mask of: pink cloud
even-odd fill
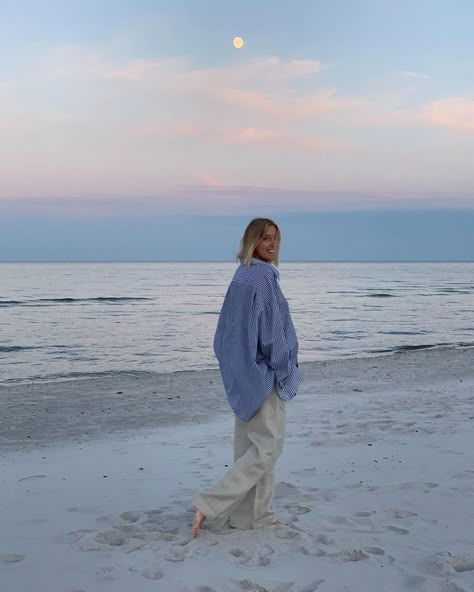
[[[100,73],[104,78],[111,79],[129,81],[136,81],[144,79],[151,76],[156,76],[165,71],[168,65],[167,63],[141,60],[134,60],[136,61],[131,61],[124,65],[116,67],[110,67],[102,69]]]
[[[346,150],[349,148],[348,144],[315,135],[305,134],[289,129],[281,129],[277,130],[248,127],[246,128],[227,128],[219,130],[217,136],[219,140],[229,144],[237,144],[255,146],[259,146],[290,152],[320,152],[340,150]]]
[[[270,129],[264,129],[252,127],[245,127],[243,128],[225,128],[217,131],[217,136],[227,143],[232,144],[255,144],[268,142],[281,137],[281,133]]]
[[[128,87],[135,89],[134,99],[144,96],[140,89],[143,84],[152,89],[151,93],[156,92],[157,99],[177,99],[173,105],[172,114],[180,118],[179,109],[211,108],[213,118],[239,119],[239,115],[247,112],[259,114],[260,118],[252,127],[259,128],[268,127],[268,120],[272,118],[272,129],[295,121],[321,117],[330,113],[366,108],[369,103],[366,99],[338,96],[335,89],[326,89],[298,91],[293,87],[293,80],[320,72],[323,67],[319,61],[307,59],[299,60],[286,60],[273,56],[217,67],[197,68],[184,59],[154,60],[127,60],[121,63],[109,59],[97,52],[82,51],[77,48],[65,47],[57,50],[52,59],[55,71],[67,76],[77,76],[81,78],[100,78],[125,85],[123,91],[113,88],[114,92],[127,92]],[[216,111],[216,106],[222,110],[231,108],[235,111],[230,114]],[[165,125],[169,125],[170,114],[168,110]],[[156,123],[150,133],[157,132]]]
[[[196,176],[199,182],[203,185],[207,187],[214,187],[223,186],[224,184],[219,178],[212,174],[206,171],[199,171]]]
[[[352,148],[349,143],[338,141],[308,133],[304,133],[283,127],[273,129],[269,128],[253,127],[222,126],[216,125],[203,126],[190,122],[186,122],[178,125],[169,125],[151,124],[132,128],[133,133],[139,136],[155,136],[177,139],[185,139],[194,138],[200,141],[222,145],[237,145],[259,148],[274,149],[291,152],[319,152],[348,150]]]
[[[175,58],[160,60],[133,59],[120,62],[107,57],[99,51],[87,50],[74,46],[61,46],[48,53],[43,64],[49,71],[64,76],[76,76],[134,81],[153,82],[172,84],[178,87],[207,88],[230,84],[239,87],[248,83],[267,83],[273,81],[281,81],[304,77],[321,71],[323,67],[319,61],[310,59],[292,60],[285,60],[275,56],[264,57],[224,66],[203,68],[194,68],[188,60]]]
[[[265,94],[259,91],[224,87],[220,87],[215,91],[214,98],[228,104],[246,109],[269,112],[274,110],[274,101]]]
[[[265,117],[283,121],[294,121],[320,117],[326,114],[345,111],[349,112],[365,110],[373,105],[371,101],[365,98],[339,97],[334,89],[324,89],[304,95],[299,95],[294,91],[283,88],[279,91],[267,92],[221,87],[213,94],[212,99],[220,101],[243,110],[258,112]]]
[[[452,97],[434,101],[424,106],[421,112],[420,117],[422,121],[436,127],[441,127],[463,132],[474,132],[474,99],[462,97]]]
[[[194,69],[190,66],[176,75],[176,83],[188,88],[205,90],[218,89],[222,87],[241,88],[249,84],[260,87],[281,83],[292,79],[304,77],[319,72],[322,68],[321,62],[314,60],[283,60],[278,57],[272,56],[226,66]]]

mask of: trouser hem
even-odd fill
[[[204,500],[201,494],[197,494],[194,498],[193,502],[195,507],[204,514],[205,517],[209,519],[216,519],[219,515],[215,513],[212,509]]]

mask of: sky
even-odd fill
[[[0,260],[103,260],[226,259],[233,256],[246,223],[254,216],[273,216],[280,224],[286,246],[282,253],[293,260],[474,260],[474,65],[473,0],[215,0],[0,0]],[[235,35],[245,40],[241,50],[232,45]]]

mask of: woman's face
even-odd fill
[[[258,259],[262,260],[266,262],[271,262],[275,260],[277,252],[277,246],[276,242],[277,234],[277,230],[275,226],[269,225],[266,230],[263,237],[258,245],[255,250],[253,256]]]

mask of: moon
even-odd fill
[[[244,43],[244,40],[240,37],[238,36],[233,39],[233,44],[235,48],[239,49],[243,47]]]

